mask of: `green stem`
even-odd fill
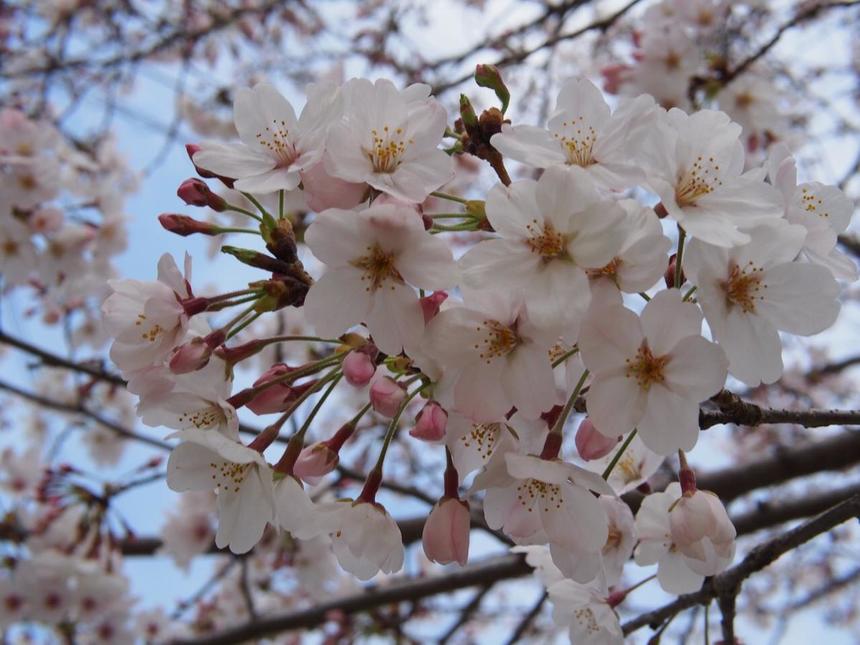
[[[472,216],[467,213],[433,213],[427,215],[434,219],[440,219],[471,218]]]
[[[256,235],[260,236],[260,231],[255,229],[251,229],[236,227],[218,227],[219,234],[230,233],[244,233]]]
[[[683,297],[682,301],[689,301],[690,297],[696,292],[697,288],[698,287],[694,285],[689,289]]]
[[[242,195],[243,195],[256,206],[263,216],[267,216],[271,218],[271,215],[266,209],[252,194],[243,192]],[[259,220],[262,221],[262,219]]]
[[[651,297],[646,294],[648,293],[643,292],[639,292],[638,295],[640,295],[646,302],[651,300]]]
[[[243,214],[253,218],[259,222],[262,222],[262,218],[257,214],[245,209],[235,205],[228,203],[225,207],[225,209]]]
[[[343,375],[339,367],[323,379],[325,380],[331,378],[332,374],[336,374],[335,375],[328,388],[316,403],[305,420],[302,426],[297,433],[298,439],[303,439],[312,421],[323,405],[328,397],[333,392]]]
[[[583,386],[589,374],[589,370],[584,370],[584,371],[570,396],[567,401],[561,413],[551,431],[553,433],[562,434],[565,423],[573,408]]]
[[[284,219],[285,197],[285,192],[283,189],[279,191],[279,219]]]
[[[435,191],[431,193],[431,195],[438,198],[447,200],[455,202],[462,204],[467,204],[468,200],[457,196],[442,192]]]
[[[387,430],[379,456],[373,470],[377,471],[381,474],[384,461],[388,448],[397,430],[397,425],[402,414],[412,399],[428,386],[425,384],[412,391],[404,400],[395,415],[392,419]]]
[[[607,480],[626,449],[630,444],[637,433],[637,429],[634,429],[628,436],[622,445],[616,453],[602,474],[602,479]]]
[[[679,224],[678,229],[678,247],[675,261],[674,282],[674,287],[680,289],[682,283],[681,279],[682,271],[682,265],[684,246],[686,235],[685,231]]]
[[[709,628],[709,612],[710,602],[705,605],[704,612],[704,641],[705,645],[710,645]]]
[[[261,316],[263,312],[255,312],[251,317],[244,321],[239,325],[235,328],[231,330],[227,337],[227,341],[235,336]]]
[[[563,354],[553,361],[552,366],[554,368],[560,365],[564,362],[569,358],[579,352],[578,346],[574,346],[574,347]]]

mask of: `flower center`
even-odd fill
[[[191,423],[196,429],[206,429],[219,426],[227,421],[226,416],[220,407],[213,405],[208,405],[207,407],[182,413],[179,417],[180,424]]]
[[[710,156],[706,162],[703,157],[699,156],[677,185],[675,196],[676,203],[681,207],[693,206],[699,198],[710,193],[722,183],[719,179],[720,166],[716,164],[714,158]]]
[[[643,341],[634,359],[626,359],[626,376],[635,378],[639,386],[646,391],[655,383],[661,383],[665,381],[664,369],[670,358],[668,355],[660,357],[655,357],[648,346],[646,341]]]
[[[138,314],[137,319],[135,322],[135,326],[142,327],[141,334],[142,339],[151,343],[156,341],[165,330],[161,325],[157,323],[147,328],[143,327],[147,319],[144,314]]]
[[[560,509],[562,502],[562,498],[560,486],[555,484],[551,484],[534,479],[528,479],[521,482],[517,487],[517,500],[529,512],[533,512],[533,506],[536,501],[540,501],[546,506],[554,505],[556,509]]]
[[[818,197],[807,188],[803,188],[801,196],[801,205],[804,210],[813,215],[817,215],[822,218],[829,219],[829,212],[818,210],[823,204],[823,200]]]
[[[596,634],[600,632],[601,630],[594,615],[593,610],[589,607],[584,607],[574,610],[573,614],[576,621],[589,632]]]
[[[224,461],[220,463],[210,462],[211,477],[214,482],[215,489],[227,491],[238,492],[252,464],[241,464]]]
[[[625,485],[642,477],[641,469],[632,456],[628,454],[622,456],[617,465],[616,472],[620,472],[622,480]]]
[[[402,284],[403,280],[396,268],[394,254],[384,251],[377,243],[372,246],[367,247],[367,254],[353,261],[353,266],[363,270],[362,281],[368,281],[365,289],[369,292],[379,290],[387,280]],[[394,283],[389,287],[394,290]]]
[[[552,134],[559,142],[567,158],[567,164],[585,167],[596,163],[592,156],[592,150],[597,138],[597,134],[594,128],[585,124],[583,116],[579,116],[572,120],[562,122],[562,132]]]
[[[474,448],[480,458],[485,461],[489,458],[496,444],[501,427],[499,423],[491,423],[489,424],[473,424],[470,431],[466,433],[460,440],[464,448],[468,449],[474,445]]]
[[[483,332],[484,336],[479,344],[475,344],[474,348],[479,351],[480,358],[489,364],[493,359],[509,355],[522,342],[514,327],[508,326],[494,320],[486,320],[477,328],[477,332]]]
[[[590,278],[595,279],[602,277],[608,278],[615,282],[617,279],[617,274],[619,269],[623,263],[623,260],[619,257],[615,257],[607,264],[604,267],[595,269],[588,269],[586,272]]]
[[[565,244],[566,240],[564,235],[557,231],[551,222],[546,222],[541,226],[536,218],[526,226],[530,236],[526,241],[530,250],[540,256],[545,260],[549,260],[557,258],[565,253]]]
[[[267,149],[269,153],[275,160],[278,168],[285,168],[290,166],[295,160],[298,155],[294,145],[289,140],[289,132],[286,127],[286,121],[272,120],[272,127],[266,127],[264,132],[258,132],[256,135],[258,142]]]
[[[365,151],[372,164],[374,172],[381,173],[393,173],[401,163],[401,159],[408,147],[414,141],[403,138],[403,128],[397,128],[392,131],[389,126],[384,125],[381,132],[375,129],[371,129],[372,141],[372,148]]]
[[[724,289],[727,304],[740,306],[744,313],[755,313],[755,301],[763,299],[759,292],[762,288],[766,289],[768,285],[762,285],[762,268],[755,267],[750,261],[746,268],[742,270],[736,265],[732,267],[728,279],[719,285]]]
[[[602,550],[604,554],[608,553],[619,546],[622,540],[623,535],[615,525],[610,525],[607,540]]]

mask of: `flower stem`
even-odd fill
[[[675,260],[674,283],[675,288],[681,289],[682,281],[682,266],[684,246],[686,237],[686,232],[679,224],[678,229],[678,246]]]
[[[564,353],[552,362],[552,367],[554,368],[560,365],[564,362],[569,358],[579,352],[578,346],[574,346],[573,348]]]
[[[589,374],[589,370],[584,370],[584,371],[570,396],[567,401],[562,411],[552,429],[550,433],[555,433],[561,435],[566,421],[571,412]]]
[[[431,195],[438,198],[447,200],[463,204],[467,204],[468,200],[457,196],[442,192],[435,191],[430,193]]]
[[[279,219],[284,219],[285,199],[285,192],[283,189],[279,191]]]
[[[630,444],[637,433],[637,429],[634,429],[628,436],[622,445],[616,453],[602,474],[602,479],[607,480],[626,449]]]
[[[227,203],[225,207],[226,210],[228,210],[246,215],[262,223],[262,218],[257,214],[253,212],[232,204]]]
[[[332,371],[335,375],[326,391],[321,396],[312,409],[305,420],[302,426],[296,434],[299,438],[303,439],[305,434],[314,418],[321,408],[327,399],[333,392],[343,375],[339,367]],[[322,379],[325,380],[331,378],[331,374]]]
[[[267,210],[252,194],[243,192],[242,194],[257,207],[260,212],[263,216],[267,216],[271,218],[271,214]]]

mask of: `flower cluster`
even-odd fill
[[[621,642],[614,608],[625,596],[618,588],[626,561],[658,565],[657,581],[669,593],[686,593],[729,566],[734,556],[735,530],[717,496],[698,490],[684,455],[698,444],[700,407],[723,390],[729,375],[752,387],[782,375],[781,332],[810,336],[831,326],[839,312],[839,280],[853,280],[857,272],[834,247],[850,216],[850,204],[836,188],[814,183],[799,184],[788,150],[775,149],[767,169],[749,166],[740,126],[721,111],[663,109],[647,94],[619,102],[614,112],[592,82],[579,78],[564,83],[546,127],[512,124],[504,115],[508,100],[478,116],[465,96],[455,124],[423,84],[399,89],[386,80],[313,85],[300,113],[269,84],[238,92],[235,104],[236,143],[205,142],[187,147],[200,177],[184,181],[178,194],[186,203],[245,218],[253,228],[226,227],[174,213],[160,217],[165,228],[181,235],[243,232],[258,236],[258,249],[225,246],[222,250],[262,273],[246,287],[206,297],[194,291],[189,257],[182,272],[169,255],[159,261],[157,282],[114,281],[103,311],[114,342],[110,355],[139,399],[138,412],[145,424],[174,429],[167,476],[171,489],[215,496],[218,520],[214,544],[244,554],[276,530],[330,549],[343,569],[363,580],[402,569],[405,554],[399,526],[377,495],[386,482],[386,458],[401,426],[413,415],[409,436],[445,456],[444,488],[423,529],[423,549],[429,561],[466,563],[473,513],[519,546],[541,546],[551,597],[581,607],[565,618],[575,641],[588,631]],[[314,487],[339,466],[341,450],[380,424],[387,428],[362,488],[336,500]],[[455,176],[455,159],[469,152],[488,161],[500,180],[482,199],[441,192]],[[646,497],[635,517],[618,495],[646,481],[665,458],[678,454],[680,483]],[[303,318],[289,335],[261,324],[284,311]],[[173,551],[180,562],[206,545],[175,532]],[[502,97],[508,93],[494,68],[479,67],[480,80]],[[248,361],[281,344],[292,356],[257,365]],[[244,415],[273,418],[249,440]],[[511,182],[506,161],[540,172]],[[249,386],[233,388],[240,367],[255,371]],[[209,178],[237,192],[217,194],[202,180]],[[357,407],[332,430],[332,412]],[[588,414],[574,434],[570,421],[582,411]]]
[[[133,189],[136,182],[114,149],[113,142],[107,138],[87,149],[81,141],[76,146],[49,123],[30,119],[21,111],[7,108],[0,111],[0,178],[0,266],[5,288],[28,288],[32,290],[44,323],[51,324],[68,321],[74,344],[101,348],[107,340],[98,320],[98,304],[106,296],[105,277],[115,274],[111,259],[126,249],[125,215],[123,209],[123,196]]]

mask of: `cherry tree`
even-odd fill
[[[3,416],[0,622],[9,641],[116,643],[357,642],[658,642],[662,636],[693,642],[809,641],[792,626],[792,617],[814,605],[831,630],[856,637],[860,442],[853,331],[860,243],[851,231],[860,167],[860,123],[855,122],[860,51],[850,37],[860,23],[858,2],[585,1],[526,3],[508,16],[497,2],[315,4],[252,1],[219,3],[24,2],[0,8],[0,188],[2,305]],[[167,558],[193,591],[179,601],[150,601],[138,562]],[[121,153],[129,124],[156,132],[145,159],[132,164]],[[135,213],[138,191],[157,191],[165,213]],[[137,100],[154,82],[170,100],[168,110]],[[841,45],[821,61],[822,38]]]

